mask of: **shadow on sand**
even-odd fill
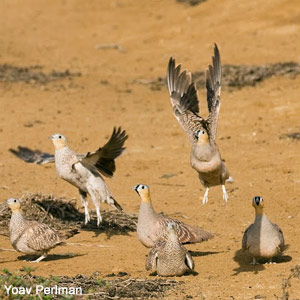
[[[268,264],[268,260],[264,259],[258,260],[259,264],[253,265],[251,264],[252,260],[253,257],[246,251],[245,251],[241,249],[236,251],[234,257],[233,256],[234,261],[238,263],[239,267],[232,270],[235,272],[232,276],[238,275],[239,273],[246,272],[251,272],[255,274],[259,272],[264,270],[265,268],[264,264]],[[281,263],[285,263],[291,261],[293,257],[286,255],[281,255],[283,256],[273,257],[272,262],[277,264]]]
[[[64,259],[70,259],[72,258],[87,255],[85,254],[79,254],[67,253],[65,254],[51,254],[49,255],[44,259],[40,262],[47,261],[54,261]],[[18,260],[27,261],[27,262],[31,262],[36,259],[38,258],[38,256],[26,255],[21,255],[23,256],[18,256]]]

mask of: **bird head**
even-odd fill
[[[148,186],[144,184],[139,184],[135,186],[132,189],[136,191],[137,193],[141,198],[142,202],[150,203],[148,202],[152,201],[150,199],[150,190]]]
[[[67,139],[64,135],[60,134],[56,133],[58,134],[54,134],[49,137],[52,141],[56,150],[58,150],[66,146],[67,146]]]
[[[19,211],[21,206],[20,200],[15,198],[9,198],[6,202],[9,207],[12,211]]]
[[[170,238],[178,239],[178,237],[175,227],[176,226],[174,221],[170,221],[172,222],[168,222],[167,227],[167,231]]]
[[[264,206],[263,198],[259,196],[255,196],[252,201],[252,206],[255,208],[256,214],[261,215],[263,214],[263,210]]]
[[[259,196],[255,196],[252,201],[252,205],[254,208],[257,207],[262,207],[264,206],[263,199],[263,198]]]
[[[197,141],[197,143],[201,144],[205,144],[209,142],[209,138],[208,133],[206,129],[203,128],[194,132],[194,136]]]

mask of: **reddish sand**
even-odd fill
[[[172,114],[166,87],[158,92],[136,82],[141,79],[152,79],[165,76],[168,60],[171,55],[192,71],[204,70],[211,59],[214,41],[218,43],[223,63],[242,64],[260,64],[300,60],[300,23],[299,0],[250,1],[228,0],[210,0],[193,7],[171,0],[163,1],[122,0],[116,1],[60,1],[14,0],[0,2],[0,64],[7,63],[18,66],[42,65],[45,72],[66,69],[83,73],[81,77],[53,82],[45,86],[33,83],[1,83],[0,114],[0,140],[1,202],[10,197],[19,197],[25,192],[40,192],[78,199],[78,192],[74,187],[58,178],[54,165],[41,166],[26,164],[8,152],[8,148],[23,145],[53,153],[52,142],[46,137],[59,131],[68,137],[70,146],[80,152],[93,151],[104,143],[115,125],[121,125],[128,133],[127,150],[117,161],[116,177],[106,180],[113,194],[126,211],[137,214],[139,207],[139,198],[130,188],[139,182],[150,185],[155,209],[170,214],[178,212],[188,217],[185,222],[199,225],[216,234],[215,238],[208,242],[187,247],[195,253],[196,276],[189,275],[178,279],[186,282],[180,295],[170,294],[167,299],[183,299],[185,294],[205,299],[253,299],[259,295],[265,299],[274,299],[274,294],[280,296],[282,279],[288,277],[290,268],[300,263],[300,200],[299,141],[278,138],[282,134],[299,131],[300,95],[300,78],[274,77],[255,86],[231,91],[223,88],[217,142],[235,182],[227,185],[230,199],[228,205],[224,205],[220,187],[211,188],[208,205],[202,206],[200,200],[204,192],[196,173],[189,165],[189,142]],[[141,245],[135,233],[108,237],[104,234],[82,231],[69,241],[93,246],[68,246],[55,248],[52,253],[70,253],[83,255],[69,259],[51,260],[40,263],[34,273],[42,275],[75,275],[79,273],[90,275],[97,270],[101,276],[115,271],[126,271],[133,277],[148,277],[144,264],[148,250]],[[244,229],[254,220],[251,198],[256,195],[264,196],[266,211],[270,219],[282,228],[289,247],[282,262],[274,265],[248,266],[252,258],[239,252]],[[3,250],[0,254],[0,268],[15,270],[28,264],[17,259],[19,253]],[[123,46],[124,52],[114,49],[97,49],[102,45],[115,43]],[[202,115],[206,116],[205,89],[200,89]],[[8,237],[0,236],[1,248],[11,248]],[[300,297],[295,283],[291,289],[292,298]],[[174,174],[173,178],[161,178],[163,174]],[[99,248],[94,245],[106,245],[111,247]],[[32,122],[32,127],[23,126]]]

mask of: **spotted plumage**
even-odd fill
[[[30,221],[25,219],[21,211],[21,205],[19,199],[11,198],[6,201],[8,205],[12,211],[11,219],[9,225],[9,230],[11,243],[14,249],[25,254],[32,255],[39,255],[40,257],[33,262],[39,262],[47,256],[49,251],[58,245],[62,244],[66,239],[74,234],[74,231],[62,233],[57,231],[53,229],[47,225],[36,221]]]
[[[180,243],[184,244],[187,243],[197,243],[205,241],[214,237],[212,234],[198,227],[185,224],[178,220],[167,217],[161,214],[156,213],[153,208],[150,196],[150,191],[147,185],[140,184],[134,187],[134,188],[141,198],[141,203],[138,218],[137,231],[138,237],[142,244],[147,247],[153,247],[156,241],[160,240],[158,239],[166,240],[168,235],[167,231],[167,227],[170,222],[172,222]]]
[[[214,54],[212,58],[212,65],[209,65],[206,75],[207,104],[208,106],[209,116],[205,119],[199,115],[199,103],[197,95],[197,91],[190,72],[186,70],[181,72],[181,65],[176,66],[175,60],[171,57],[169,63],[167,73],[167,80],[171,103],[174,115],[186,133],[192,145],[190,159],[191,165],[198,173],[200,181],[206,189],[202,202],[204,204],[208,202],[208,194],[209,188],[213,186],[222,185],[223,193],[223,200],[228,201],[228,195],[225,188],[225,181],[229,178],[229,174],[220,154],[218,147],[215,141],[217,133],[217,125],[220,107],[221,79],[221,65],[220,54],[217,46],[215,43]]]
[[[146,270],[156,271],[158,275],[163,276],[179,276],[184,274],[188,270],[194,268],[194,262],[189,252],[181,244],[178,237],[176,230],[176,226],[174,222],[169,222],[167,226],[166,234],[166,238],[158,240],[150,251],[147,258],[146,263]]]

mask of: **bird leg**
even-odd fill
[[[102,217],[100,213],[100,205],[101,193],[100,195],[99,191],[90,189],[89,192],[92,201],[96,209],[97,219],[97,226],[101,226],[100,225],[102,222]]]
[[[204,195],[202,201],[202,205],[203,205],[207,203],[208,203],[208,196],[209,188],[207,187]]]
[[[80,197],[80,198],[82,202],[83,208],[84,206],[85,216],[85,224],[86,224],[90,221],[90,217],[88,209],[88,205],[87,194],[86,192],[79,189]]]
[[[251,263],[249,264],[252,265],[258,265],[259,264],[256,260],[254,256],[253,259]]]
[[[229,197],[226,191],[225,185],[222,185],[223,196],[223,200],[227,201],[226,202],[227,204]]]
[[[44,254],[42,255],[37,259],[29,262],[34,263],[38,263],[42,260],[47,257],[47,254]]]
[[[272,258],[271,257],[268,261],[268,264],[276,264],[276,262],[273,262]]]
[[[100,209],[99,205],[96,205],[97,220],[97,227],[98,225],[99,227],[102,222],[102,217],[100,213]]]

